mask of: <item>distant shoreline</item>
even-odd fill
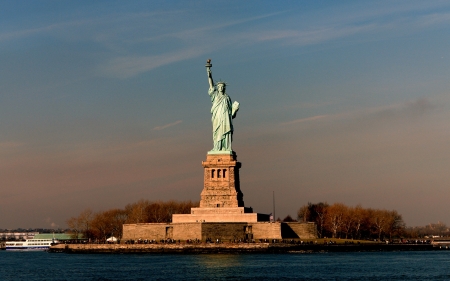
[[[116,254],[131,253],[169,253],[192,254],[232,253],[307,253],[330,252],[379,252],[402,251],[429,251],[440,250],[440,248],[429,244],[346,244],[333,245],[313,244],[305,244],[301,245],[297,244],[269,243],[221,243],[217,244],[213,243],[187,244],[163,244],[61,244],[53,246],[49,249],[49,252],[56,253],[75,253],[84,254],[107,253]]]

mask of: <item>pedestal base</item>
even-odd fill
[[[233,208],[191,208],[191,214],[172,214],[172,222],[175,223],[200,222],[264,222],[269,221],[269,215],[263,214],[253,213],[252,208],[240,207]]]

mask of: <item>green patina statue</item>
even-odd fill
[[[213,143],[214,145],[212,150],[207,153],[212,154],[232,154],[232,138],[233,130],[232,119],[234,119],[239,108],[239,103],[235,101],[232,105],[230,97],[226,93],[226,83],[221,81],[214,85],[211,70],[211,60],[208,58],[206,66],[209,85],[209,89],[208,93],[211,99],[212,105],[211,112],[212,116],[213,136]]]

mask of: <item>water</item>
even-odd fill
[[[202,254],[196,255],[162,254],[71,254],[36,252],[12,252],[0,251],[0,280],[99,280],[103,281],[112,280],[450,280],[450,251],[342,253],[286,254]]]

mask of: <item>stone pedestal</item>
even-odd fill
[[[208,153],[206,161],[201,162],[204,169],[204,186],[201,193],[200,208],[191,208],[191,214],[174,214],[172,217],[172,223],[212,222],[249,222],[268,221],[270,216],[253,212],[252,208],[244,207],[243,195],[240,189],[239,172],[242,163],[236,161],[236,153],[220,153],[214,154]]]
[[[200,208],[225,208],[244,207],[243,195],[240,189],[239,174],[239,170],[241,166],[241,163],[236,161],[236,153],[231,154],[208,154],[206,161],[201,162],[204,169],[204,186],[201,195]]]

